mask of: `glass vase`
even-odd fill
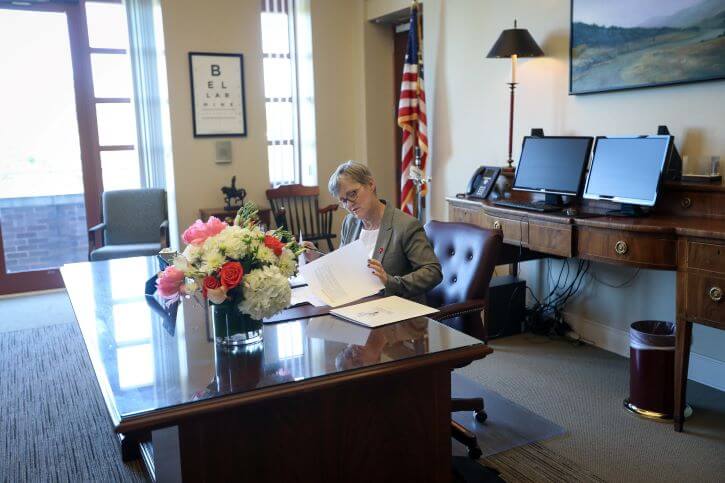
[[[218,344],[226,346],[240,346],[262,342],[263,336],[263,325],[261,320],[254,319],[248,315],[240,312],[236,303],[232,302],[226,302],[221,304],[210,304],[210,310],[215,342]]]

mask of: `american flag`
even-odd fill
[[[401,187],[401,209],[408,214],[414,214],[413,206],[416,201],[414,194],[414,184],[409,178],[409,168],[415,164],[415,149],[416,141],[420,151],[421,161],[420,168],[424,173],[428,154],[427,123],[422,60],[420,40],[420,31],[418,3],[414,2],[411,10],[407,49],[403,71],[397,121],[399,126],[403,129],[402,146]],[[427,188],[425,184],[421,187],[421,197],[426,194]]]

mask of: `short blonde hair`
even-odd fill
[[[346,176],[352,180],[361,184],[366,185],[374,182],[373,175],[367,166],[359,162],[351,160],[341,164],[335,169],[330,177],[328,184],[328,190],[333,197],[338,197],[340,180],[341,176]]]

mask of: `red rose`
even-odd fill
[[[282,241],[271,235],[265,235],[264,244],[269,248],[273,250],[276,256],[280,256],[282,252],[285,245]]]
[[[210,289],[218,289],[221,285],[220,281],[216,277],[209,275],[211,276],[206,276],[203,280],[203,295],[206,299],[207,295],[207,291]]]
[[[234,288],[241,282],[244,271],[242,265],[238,262],[227,262],[220,268],[220,274],[221,284],[228,289]]]

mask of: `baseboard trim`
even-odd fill
[[[691,352],[688,375],[690,379],[700,383],[717,389],[721,391],[725,391],[725,362],[706,356],[697,353]]]
[[[582,341],[627,358],[629,357],[629,331],[611,327],[605,325],[565,311],[562,315],[580,337]],[[725,362],[693,352],[691,352],[688,375],[689,379],[709,386],[725,392]]]

